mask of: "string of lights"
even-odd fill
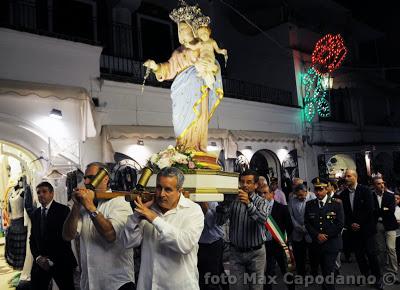
[[[313,66],[318,73],[322,74],[331,73],[339,67],[345,58],[347,51],[343,38],[340,34],[335,35],[327,34],[316,43],[314,50],[311,57]]]

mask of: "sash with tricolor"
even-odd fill
[[[288,271],[289,272],[294,272],[296,268],[295,261],[292,250],[287,244],[287,237],[286,232],[284,235],[282,232],[276,222],[271,215],[269,215],[265,224],[265,225],[267,229],[271,234],[274,239],[281,245],[285,253]]]

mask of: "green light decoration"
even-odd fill
[[[316,108],[314,103],[312,102],[308,102],[310,103],[305,104],[304,108],[305,112],[305,117],[307,121],[307,122],[311,123],[315,116],[316,112]]]
[[[318,115],[321,117],[325,117],[323,118],[330,117],[331,114],[330,105],[327,99],[325,98],[319,98],[316,103],[317,103],[317,107]]]
[[[311,123],[314,118],[317,111],[320,117],[330,117],[330,105],[326,98],[327,93],[324,89],[322,83],[323,80],[321,75],[311,66],[307,71],[307,72],[302,78],[302,82],[304,85],[305,90],[304,101],[305,116],[307,121]]]
[[[307,73],[303,76],[302,81],[304,85],[305,91],[305,93],[304,98],[306,103],[310,102],[314,102],[319,96],[320,93],[323,92],[322,79],[321,77],[313,67],[310,67],[307,71]]]

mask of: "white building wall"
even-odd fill
[[[0,52],[1,58],[0,75],[0,79],[5,79],[70,86],[85,88],[89,93],[91,90],[91,80],[100,77],[100,56],[102,48],[85,44],[43,36],[2,28],[0,28]]]

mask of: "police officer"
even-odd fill
[[[326,277],[324,285],[321,287],[324,289],[335,289],[333,276],[335,265],[335,263],[338,253],[342,247],[342,241],[341,234],[344,224],[344,213],[342,204],[340,200],[328,196],[327,191],[328,181],[321,178],[314,178],[312,181],[317,199],[312,200],[307,202],[305,212],[305,226],[312,239],[314,253],[321,268],[323,277]]]

